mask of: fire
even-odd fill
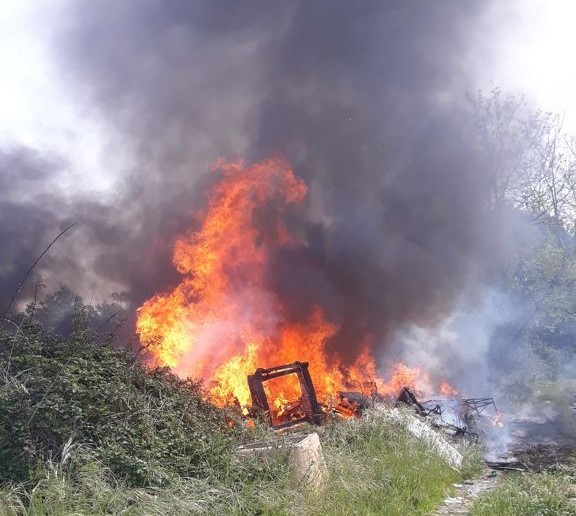
[[[450,385],[447,381],[443,381],[440,386],[439,391],[442,396],[449,397],[453,397],[460,396],[460,392]]]
[[[421,395],[426,396],[433,392],[428,374],[420,368],[410,368],[402,363],[398,363],[393,365],[391,380],[379,389],[385,394],[396,395],[403,387],[407,387]]]
[[[497,411],[495,415],[493,417],[491,421],[492,425],[495,427],[504,427],[504,422],[501,413]]]
[[[338,356],[327,354],[327,342],[338,332],[338,324],[327,320],[321,307],[315,307],[303,322],[288,322],[282,302],[266,280],[273,251],[304,246],[288,229],[286,215],[302,206],[307,196],[307,187],[282,159],[272,159],[248,166],[240,162],[218,162],[213,172],[219,176],[210,191],[206,211],[200,214],[201,227],[178,238],[174,246],[173,264],[182,276],[181,282],[171,291],[155,295],[139,308],[136,329],[141,341],[150,353],[152,365],[168,365],[179,376],[205,379],[211,400],[221,406],[237,403],[245,409],[251,403],[246,377],[259,367],[268,367],[299,360],[308,362],[319,400],[325,402],[347,387],[363,392],[395,395],[405,385],[419,392],[431,392],[430,380],[423,371],[396,364],[389,373],[391,378],[387,383],[378,375],[367,336],[358,336],[366,349],[353,364],[342,364]],[[298,383],[286,378],[266,386],[277,416],[300,395]]]

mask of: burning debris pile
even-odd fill
[[[150,365],[169,366],[179,376],[200,378],[206,382],[210,401],[219,406],[236,406],[246,416],[262,418],[275,428],[291,427],[302,422],[317,424],[328,418],[351,418],[360,416],[366,409],[403,404],[411,407],[434,426],[453,436],[466,436],[477,440],[499,424],[499,416],[493,398],[465,398],[435,371],[409,367],[398,361],[389,363],[387,370],[378,370],[375,357],[381,355],[390,341],[393,327],[380,324],[383,311],[366,307],[354,296],[367,288],[365,279],[350,273],[350,263],[343,267],[318,254],[329,251],[316,249],[298,221],[306,206],[308,187],[282,159],[272,159],[254,164],[221,162],[215,167],[204,210],[198,214],[197,224],[175,242],[172,262],[183,278],[172,290],[155,295],[138,309],[137,333],[149,354]],[[408,322],[418,321],[418,313],[411,310]],[[386,295],[384,287],[373,300]]]
[[[276,430],[296,426],[300,423],[320,424],[328,418],[343,418],[360,417],[365,409],[388,406],[404,406],[412,408],[417,415],[427,418],[431,425],[453,436],[470,436],[477,442],[480,434],[486,434],[486,428],[502,427],[502,420],[493,398],[464,398],[458,394],[442,398],[420,401],[414,392],[408,387],[402,387],[396,399],[372,391],[369,396],[357,391],[341,391],[328,403],[322,403],[318,401],[307,361],[294,363],[265,369],[260,368],[246,378],[252,401],[252,407],[248,412],[251,417],[257,417],[266,421]],[[271,406],[268,397],[269,393],[268,382],[281,378],[285,379],[296,376],[300,390],[300,396],[279,404],[276,398]]]
[[[260,368],[246,378],[252,398],[252,407],[248,412],[249,418],[258,418],[267,422],[274,430],[282,431],[286,429],[299,431],[301,423],[320,424],[330,419],[352,418],[359,417],[367,410],[383,420],[405,428],[417,438],[426,441],[429,446],[453,468],[458,469],[462,466],[463,455],[442,436],[447,434],[452,437],[470,436],[477,442],[481,431],[484,437],[489,437],[485,429],[502,426],[500,415],[492,398],[464,398],[458,394],[434,400],[420,401],[415,393],[408,387],[402,387],[396,399],[381,395],[375,391],[369,396],[357,391],[341,391],[327,404],[318,401],[307,361],[293,363],[265,369]],[[268,384],[274,381],[285,381],[291,377],[296,377],[300,390],[300,397],[283,401],[281,405],[276,398],[272,404],[267,397],[271,394]],[[491,463],[501,468],[510,468],[511,462],[507,460]],[[414,410],[413,414],[398,409],[402,406]],[[491,410],[495,414],[490,418],[485,415]],[[434,432],[437,428],[442,432]]]
[[[203,379],[209,387],[209,399],[218,406],[239,405],[246,414],[252,397],[257,410],[269,411],[273,424],[302,419],[315,420],[323,410],[350,417],[380,396],[393,398],[404,385],[425,392],[434,393],[450,387],[441,379],[432,381],[425,371],[396,362],[384,376],[376,370],[375,352],[387,342],[372,314],[359,312],[344,291],[353,287],[335,265],[323,264],[296,221],[304,210],[309,188],[283,160],[273,159],[248,166],[242,163],[219,162],[214,171],[214,182],[209,189],[206,209],[199,216],[199,225],[176,241],[172,262],[183,278],[171,291],[155,295],[138,310],[137,331],[153,365],[168,366],[178,375]],[[279,363],[292,364],[295,376],[271,367]],[[291,406],[290,400],[300,399],[307,384],[310,393],[305,402]],[[266,401],[259,383],[265,382],[269,393]],[[315,378],[314,390],[310,389],[306,376]],[[246,377],[258,369],[248,388]]]

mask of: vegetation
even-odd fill
[[[280,453],[269,457],[233,462],[234,474],[227,478],[176,478],[162,487],[135,488],[117,480],[112,473],[99,462],[76,461],[73,453],[65,464],[48,464],[41,479],[32,487],[6,486],[0,494],[0,514],[12,515],[116,514],[140,515],[191,514],[237,515],[244,514],[303,515],[388,514],[392,515],[425,514],[437,505],[444,496],[448,485],[458,479],[459,475],[444,464],[421,443],[414,441],[394,427],[373,420],[351,422],[331,429],[323,437],[324,452],[330,473],[330,481],[325,490],[316,496],[291,483],[286,458]]]
[[[383,514],[390,515],[425,514],[434,508],[444,498],[448,486],[461,479],[460,475],[435,454],[430,452],[429,446],[423,441],[410,436],[406,431],[369,414],[361,421],[351,420],[328,427],[323,437],[323,445],[330,473],[330,482],[324,495],[302,514],[333,515],[362,514]]]
[[[204,401],[199,385],[189,380],[181,380],[165,369],[148,370],[131,352],[96,343],[87,327],[83,310],[78,310],[73,331],[67,339],[62,339],[46,331],[38,324],[27,318],[17,332],[0,332],[0,446],[1,480],[32,482],[38,479],[38,469],[45,461],[62,462],[65,450],[75,443],[79,443],[120,479],[134,485],[160,484],[173,476],[206,474],[226,470],[228,452],[234,444],[233,431],[225,427],[228,421],[226,414]]]
[[[515,229],[508,252],[509,261],[494,282],[495,287],[509,298],[516,312],[507,323],[500,326],[493,336],[492,354],[489,358],[494,380],[510,398],[506,401],[516,406],[552,408],[555,415],[554,425],[557,435],[575,437],[573,402],[576,389],[576,197],[576,137],[565,133],[561,116],[532,109],[522,98],[495,90],[489,94],[479,94],[471,99],[470,115],[477,139],[479,154],[487,165],[486,176],[491,194],[492,211],[506,214],[503,219]],[[540,474],[533,473],[506,476],[497,489],[483,495],[474,505],[472,515],[575,515],[576,511],[574,483],[576,466],[560,466]]]
[[[576,516],[576,465],[568,466],[564,465],[540,474],[533,473],[507,476],[496,489],[481,496],[475,503],[471,512],[472,516],[491,516],[495,515],[504,516]]]
[[[489,363],[492,374],[491,383],[510,396],[509,402],[517,405],[530,401],[541,384],[574,377],[576,358],[576,177],[576,138],[564,131],[562,116],[533,109],[522,97],[507,94],[497,89],[488,94],[480,93],[470,98],[469,118],[472,132],[476,136],[477,158],[483,165],[486,187],[490,193],[490,214],[494,215],[502,232],[501,236],[506,242],[502,250],[506,258],[496,268],[490,285],[509,301],[510,313],[507,322],[499,326],[493,334]]]
[[[425,514],[441,500],[450,485],[462,478],[427,447],[401,429],[376,417],[331,424],[319,430],[330,476],[326,489],[315,496],[293,483],[285,452],[281,449],[269,456],[239,460],[233,450],[242,442],[271,436],[265,427],[247,428],[232,413],[215,408],[203,400],[200,384],[179,379],[165,369],[146,369],[132,352],[95,341],[81,309],[76,315],[71,336],[61,339],[27,317],[16,330],[0,332],[0,465],[0,514],[52,515],[77,514],[383,514]]]

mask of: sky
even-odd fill
[[[571,0],[516,0],[514,8],[503,12],[507,27],[500,35],[500,54],[493,72],[484,79],[486,83],[523,94],[543,110],[550,111],[565,115],[566,129],[576,134],[576,69],[573,65],[573,57],[576,46],[576,32],[574,28],[574,20],[576,16],[576,3]]]
[[[63,21],[65,0],[3,0],[0,4],[0,69],[2,73],[0,84],[0,147],[20,143],[47,152],[65,148],[70,164],[62,173],[58,183],[65,188],[106,189],[114,184],[114,174],[103,171],[113,169],[113,156],[106,152],[106,137],[110,129],[96,118],[82,111],[78,105],[70,102],[61,76],[62,70],[56,71],[52,49],[53,28]],[[576,14],[576,3],[571,0],[513,0],[496,4],[494,19],[499,20],[494,37],[498,40],[496,61],[487,65],[480,75],[479,87],[485,90],[500,87],[507,91],[523,95],[541,109],[564,114],[566,130],[576,133],[576,68],[572,64],[576,35],[573,24]]]
[[[106,175],[102,156],[106,132],[98,121],[82,112],[77,103],[71,103],[61,76],[62,71],[56,67],[52,51],[55,25],[62,22],[65,4],[64,0],[1,0],[0,5],[0,66],[2,73],[0,83],[0,148],[21,144],[44,153],[59,153],[64,148],[71,164],[63,170],[58,182],[64,191],[80,185],[88,190],[108,188],[113,182],[113,177]],[[77,182],[78,177],[90,177],[89,181]]]

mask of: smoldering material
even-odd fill
[[[271,155],[283,155],[311,188],[306,210],[288,221],[301,242],[299,251],[278,249],[268,272],[269,284],[282,301],[286,319],[301,320],[313,305],[322,305],[328,318],[342,327],[329,346],[346,360],[360,352],[360,335],[369,336],[373,347],[384,350],[396,328],[409,323],[427,324],[440,319],[472,284],[484,280],[495,260],[494,222],[486,207],[486,184],[459,104],[465,91],[474,87],[472,43],[477,41],[488,3],[472,1],[350,2],[342,0],[279,2],[216,0],[209,2],[135,0],[70,3],[69,15],[59,34],[56,54],[81,102],[91,107],[120,133],[116,144],[132,152],[136,163],[122,172],[113,201],[104,199],[106,221],[91,232],[86,252],[100,279],[123,284],[135,305],[176,281],[169,262],[171,240],[194,223],[193,213],[203,202],[204,175],[216,157],[258,160]],[[76,274],[66,274],[73,284]]]

